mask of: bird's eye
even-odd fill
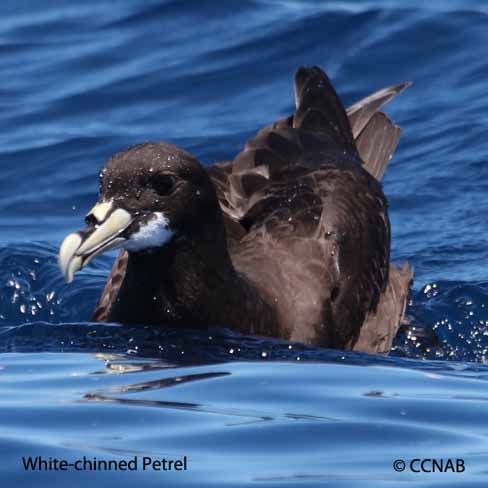
[[[155,190],[158,194],[162,196],[169,195],[173,190],[175,186],[176,179],[174,176],[166,174],[157,174],[151,179],[152,185]]]

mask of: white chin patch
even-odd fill
[[[133,235],[128,240],[123,243],[124,248],[129,251],[141,251],[146,249],[160,247],[170,240],[174,233],[169,228],[169,222],[162,212],[155,212],[150,220],[140,227],[139,231]]]

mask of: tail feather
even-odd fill
[[[381,180],[388,164],[398,144],[401,133],[401,129],[390,120],[384,113],[379,111],[381,107],[412,84],[408,82],[383,89],[361,100],[346,110],[348,115],[358,152],[365,165],[365,167],[377,180]]]
[[[362,99],[347,109],[347,113],[351,126],[354,139],[356,139],[366,126],[372,117],[387,103],[410,86],[411,86],[411,82],[406,82],[404,83],[388,87],[380,90]]]
[[[365,164],[365,168],[379,181],[381,180],[388,164],[398,144],[401,133],[401,129],[397,126],[382,112],[377,112],[371,118],[364,129],[356,140],[357,149],[361,158]]]

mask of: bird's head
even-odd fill
[[[74,274],[96,256],[114,248],[124,248],[130,253],[149,252],[163,246],[180,235],[190,234],[217,211],[218,204],[214,188],[206,171],[194,157],[178,147],[164,143],[144,143],[130,148],[113,156],[105,165],[100,174],[100,188],[98,201],[85,218],[87,226],[82,230],[70,234],[64,239],[59,251],[59,264],[67,282],[71,282]]]

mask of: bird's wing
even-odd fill
[[[401,268],[396,266],[391,265],[390,270],[388,284],[385,291],[381,296],[379,303],[376,310],[368,314],[362,327],[358,339],[353,348],[356,351],[378,354],[388,353],[391,349],[393,341],[397,333],[399,325],[402,323],[404,317],[411,285],[413,280],[413,269],[405,262]]]
[[[292,303],[297,314],[294,319],[295,328],[290,331],[290,339],[344,349],[352,345],[367,314],[375,310],[388,281],[390,233],[386,202],[378,182],[359,166],[348,160],[340,160],[340,154],[318,154],[310,155],[319,166],[314,169],[302,167],[300,177],[296,174],[284,175],[280,184],[270,185],[259,200],[247,213],[242,220],[249,232],[235,249],[232,257],[237,268],[256,282],[266,284],[268,294],[281,303]],[[322,330],[313,330],[305,325],[313,316],[315,324],[326,324]],[[306,290],[300,298],[296,296]],[[342,167],[336,165],[339,160]]]
[[[296,73],[295,86],[297,108],[293,117],[261,130],[227,168],[229,185],[226,195],[227,205],[247,232],[232,253],[236,267],[257,283],[267,283],[264,292],[278,300],[293,302],[295,309],[304,311],[295,317],[298,327],[318,310],[320,322],[328,325],[314,332],[315,337],[305,337],[311,327],[290,331],[290,338],[339,348],[352,347],[366,314],[375,310],[388,281],[390,232],[386,201],[379,182],[366,171],[359,156],[347,115],[327,76],[318,68],[302,68]],[[297,298],[297,288],[307,289],[307,294]]]
[[[97,305],[92,315],[92,320],[99,322],[107,322],[109,319],[110,313],[124,279],[127,265],[128,257],[127,251],[122,250],[114,263],[111,271],[108,277]]]

